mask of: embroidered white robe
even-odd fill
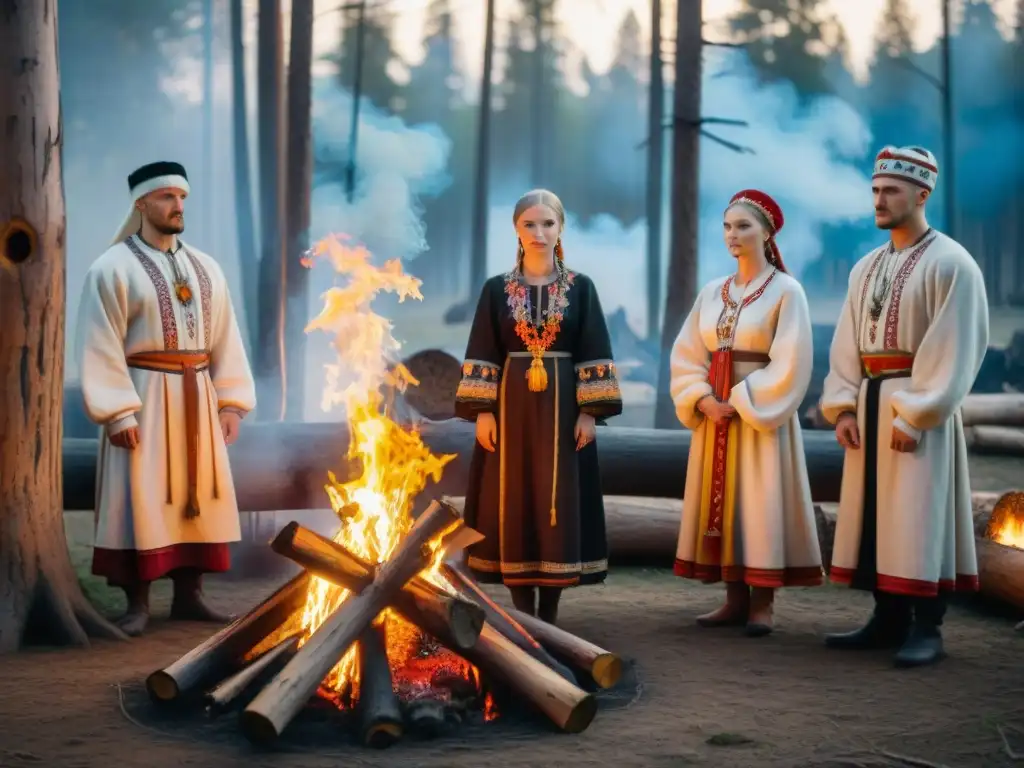
[[[738,581],[762,587],[809,586],[822,583],[821,558],[797,410],[811,382],[813,350],[809,307],[800,283],[786,273],[777,272],[758,297],[742,309],[735,329],[733,354],[759,353],[771,362],[734,361],[731,393],[727,400],[738,412],[730,424],[726,473],[728,477],[720,557],[709,556],[702,542],[708,519],[709,488],[713,483],[712,459],[714,426],[696,407],[700,399],[713,391],[709,379],[713,351],[718,347],[717,327],[724,305],[722,294],[724,277],[702,288],[671,352],[671,392],[680,422],[692,431],[675,568],[677,575],[709,581]],[[745,286],[732,285],[730,295],[737,303],[760,288],[774,269],[769,267]]]
[[[94,571],[116,583],[124,579],[125,557],[135,560],[136,577],[151,580],[183,564],[208,570],[226,570],[226,546],[213,556],[189,545],[215,545],[240,540],[239,519],[228,454],[218,416],[219,410],[230,406],[244,414],[255,406],[255,388],[224,274],[213,258],[185,244],[175,254],[194,294],[190,317],[174,293],[174,274],[168,257],[134,236],[108,249],[87,272],[77,323],[77,356],[87,416],[102,427],[98,467]],[[210,367],[198,373],[198,494],[201,514],[188,520],[184,513],[188,495],[183,376],[128,366],[127,358],[136,353],[163,351],[210,351]],[[139,427],[140,444],[133,450],[114,447],[108,436],[134,424]]]
[[[934,231],[919,246],[897,254],[893,282],[873,334],[869,309],[876,281],[885,273],[884,247],[871,252],[851,272],[847,298],[835,330],[821,404],[824,416],[833,425],[843,412],[856,413],[862,447],[846,451],[830,578],[835,581],[892,593],[928,597],[942,591],[978,589],[978,584],[967,454],[960,408],[980,369],[988,344],[988,305],[982,273],[972,257],[957,241]],[[866,412],[868,380],[864,372],[863,355],[894,356],[901,352],[913,356],[910,374],[879,381],[877,418],[870,424]],[[856,584],[866,506],[873,506],[871,513],[877,529],[873,565],[866,584]],[[920,442],[915,451],[906,454],[890,449],[893,425]],[[877,461],[866,467],[865,450],[869,430],[877,430]],[[867,473],[874,473],[874,505],[864,495]]]

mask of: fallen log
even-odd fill
[[[312,633],[290,662],[256,697],[242,712],[241,727],[244,735],[253,743],[266,744],[277,739],[299,711],[303,708],[330,671],[400,591],[403,585],[427,566],[432,556],[428,543],[447,530],[463,525],[458,512],[448,504],[435,501],[416,521],[389,560],[382,565],[372,583],[360,593],[347,597],[318,629]]]
[[[961,407],[961,412],[964,426],[983,426],[1024,427],[1024,394],[1016,393],[994,393],[990,394],[969,394],[964,400]]]
[[[976,542],[980,588],[980,594],[984,597],[1024,610],[1024,551],[1015,547],[1002,544],[985,537],[977,537]]]
[[[432,739],[437,737],[442,733],[445,723],[445,709],[442,702],[431,699],[422,699],[411,702],[408,707],[407,714],[410,728],[420,739]]]
[[[340,483],[355,478],[362,469],[347,462],[348,430],[346,423],[256,423],[244,425],[237,441],[229,450],[239,508],[245,512],[314,509],[328,506],[324,489],[329,471],[334,471]],[[598,426],[596,439],[600,459],[602,492],[606,495],[683,498],[690,431]],[[424,491],[431,496],[464,495],[475,441],[474,424],[457,419],[444,421],[423,423],[420,432],[425,442],[435,454],[453,454],[458,457],[447,465],[439,483],[430,483]],[[97,440],[66,438],[63,442],[63,478],[64,508],[68,510],[92,510],[94,506]],[[816,501],[838,501],[842,472],[843,452],[832,431],[806,430],[803,436],[812,494]]]
[[[268,677],[278,672],[294,655],[297,650],[300,637],[294,633],[260,655],[241,670],[224,681],[205,695],[207,713],[213,717],[219,716],[242,701],[248,691],[252,691],[257,685]]]
[[[441,572],[451,586],[465,598],[476,601],[484,611],[487,623],[510,641],[537,660],[573,684],[577,682],[574,673],[567,667],[556,659],[511,616],[488,596],[474,580],[450,563],[444,563],[441,567]]]
[[[146,687],[152,699],[157,702],[171,702],[201,690],[223,679],[241,665],[243,657],[283,624],[296,612],[302,609],[305,602],[309,576],[303,573],[293,578],[247,613],[231,623],[170,665],[149,675],[146,681]]]
[[[521,625],[553,655],[573,668],[586,674],[601,688],[610,688],[617,684],[621,676],[623,668],[621,659],[616,655],[558,627],[547,623],[538,618],[513,609],[508,614]]]
[[[476,603],[447,595],[420,575],[406,583],[392,603],[393,607],[410,622],[433,636],[456,652],[472,647],[477,640],[485,619],[484,610]],[[373,582],[373,566],[352,553],[343,546],[292,521],[280,531],[270,545],[273,551],[301,565],[309,572],[340,587],[360,593]]]
[[[359,640],[359,654],[360,664],[358,706],[360,725],[360,740],[364,745],[378,749],[385,749],[400,740],[405,730],[399,700],[393,688],[393,681],[386,650],[386,641],[383,628],[377,625],[365,631]]]
[[[973,453],[1024,456],[1024,429],[1015,427],[993,426],[979,426],[965,427],[965,436],[968,448]]]

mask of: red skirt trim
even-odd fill
[[[106,578],[109,584],[115,586],[128,586],[141,581],[154,581],[179,568],[189,568],[204,572],[227,572],[230,568],[230,552],[228,543],[183,543],[152,550],[116,550],[96,547],[93,554],[92,573]]]
[[[957,574],[955,579],[942,579],[936,582],[877,574],[877,589],[885,593],[915,597],[935,597],[941,592],[977,592],[980,588],[979,575]],[[830,580],[838,584],[851,584],[856,570],[833,565],[829,572]]]
[[[675,575],[685,578],[700,580],[707,583],[726,582],[741,582],[753,587],[775,588],[800,586],[804,587],[817,586],[823,583],[823,570],[815,566],[774,569],[751,568],[743,566],[727,566],[723,567],[676,559],[673,570]]]

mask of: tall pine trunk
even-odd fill
[[[312,0],[293,0],[291,11],[290,55],[288,73],[286,204],[286,263],[285,268],[287,301],[285,330],[286,352],[286,417],[291,420],[304,421],[306,356],[305,329],[308,319],[308,295],[309,273],[300,260],[309,247],[310,233],[313,154],[312,150],[311,79],[314,10]]]
[[[0,398],[0,585],[0,652],[17,651],[29,633],[47,642],[88,646],[88,637],[125,638],[119,630],[104,620],[83,595],[70,560],[63,521],[62,494],[62,416],[65,334],[65,207],[62,176],[62,129],[60,109],[56,3],[39,0],[5,0],[0,18],[0,155],[4,160],[0,180]]]
[[[699,150],[701,123],[702,34],[702,0],[678,0],[675,63],[671,205],[672,211],[670,257],[665,291],[666,295],[661,337],[661,349],[655,418],[655,428],[680,428],[669,389],[671,348],[697,296],[699,213]]]
[[[254,357],[259,338],[259,298],[258,279],[260,258],[258,254],[254,219],[248,124],[244,35],[244,0],[230,0],[230,33],[232,76],[232,114],[234,177],[237,241],[248,342],[250,346],[250,358]]]

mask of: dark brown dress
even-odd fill
[[[515,586],[545,586],[564,587],[602,582],[607,574],[607,545],[596,441],[577,451],[574,430],[581,409],[599,419],[621,414],[622,404],[607,327],[595,286],[587,276],[572,272],[559,333],[543,359],[548,378],[547,388],[540,392],[529,391],[526,375],[533,358],[516,332],[507,286],[525,286],[518,271],[490,278],[483,287],[472,326],[456,401],[457,416],[474,422],[480,412],[494,412],[498,427],[496,451],[490,453],[476,443],[466,495],[465,520],[486,537],[469,550],[468,566],[480,581]],[[539,327],[552,301],[548,286],[527,286],[529,318]]]

